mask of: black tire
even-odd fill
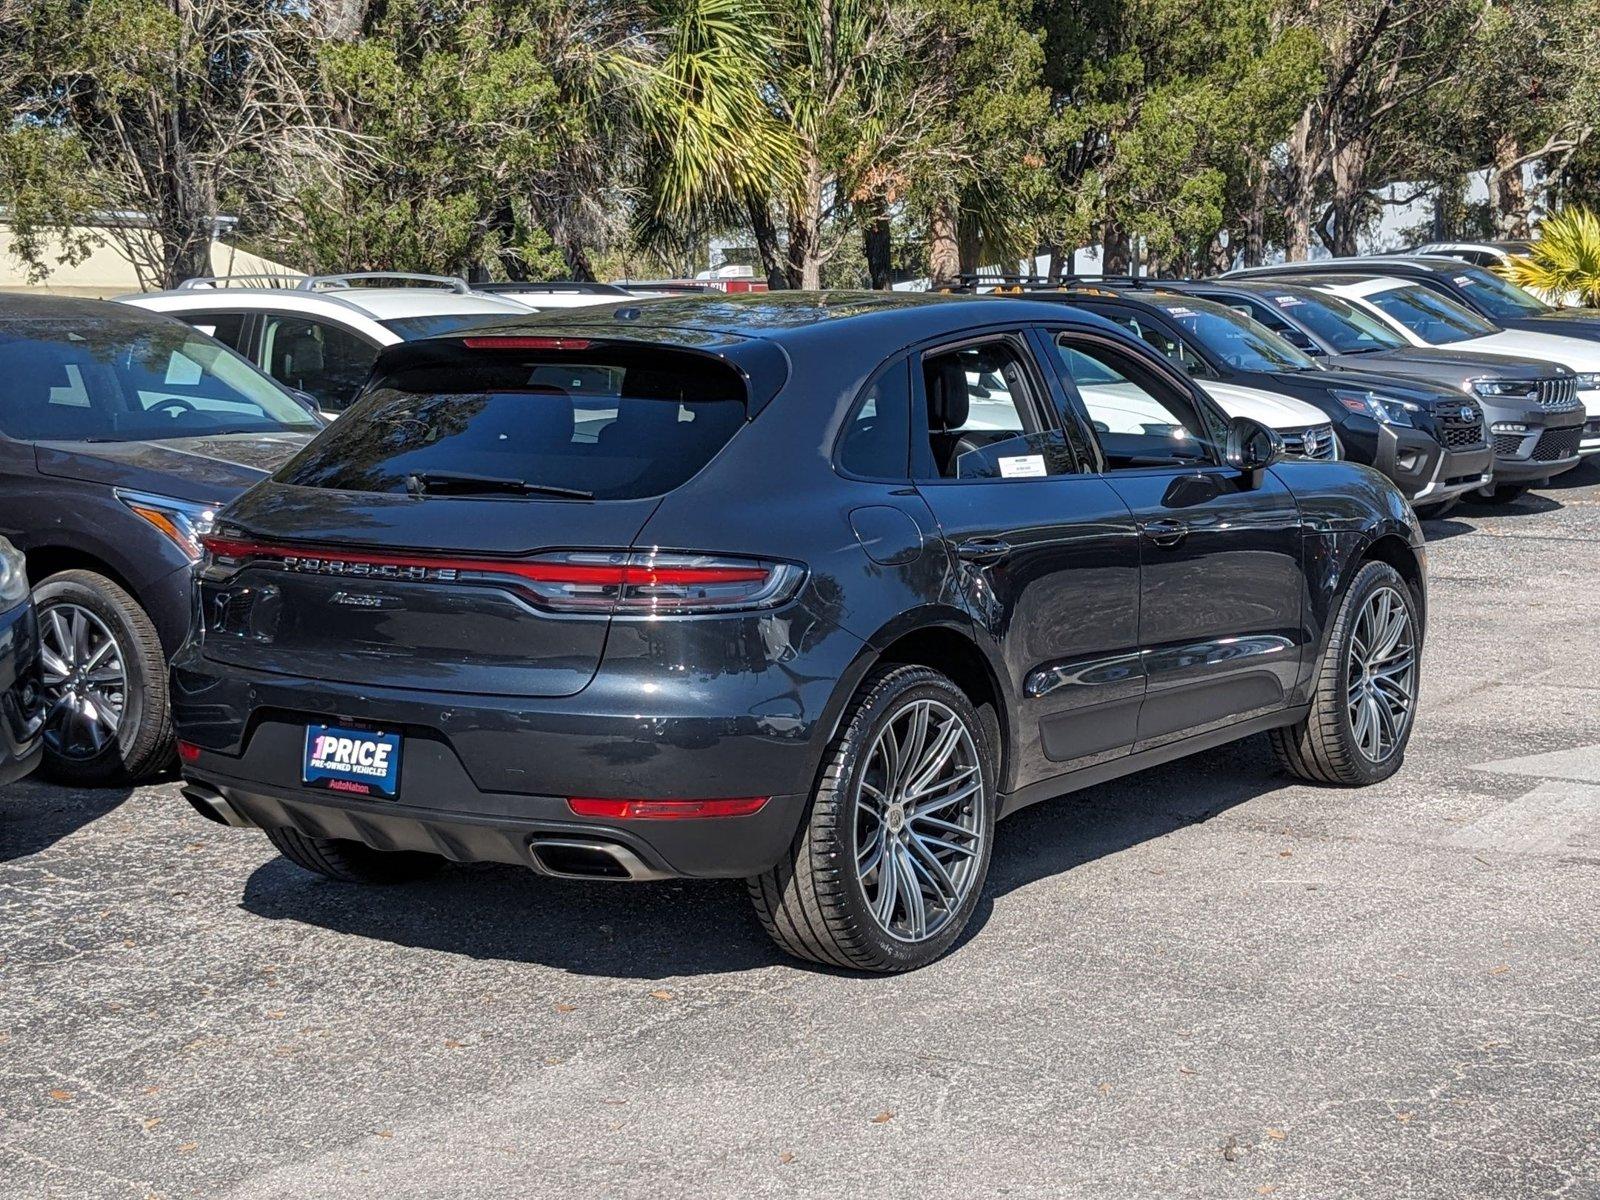
[[[1499,484],[1483,489],[1476,489],[1463,495],[1463,499],[1476,505],[1504,505],[1514,502],[1529,491],[1530,484]]]
[[[1416,506],[1414,510],[1420,520],[1435,520],[1442,519],[1455,510],[1459,502],[1459,497],[1440,502]]]
[[[286,827],[272,827],[264,831],[279,852],[287,859],[306,870],[340,882],[368,884],[398,884],[428,877],[440,869],[443,860],[434,855],[408,851],[378,851],[358,841],[310,836]]]
[[[1366,786],[1390,777],[1400,767],[1414,726],[1417,698],[1420,694],[1420,662],[1424,624],[1415,594],[1395,569],[1384,562],[1369,561],[1358,570],[1341,603],[1328,645],[1318,669],[1310,712],[1301,723],[1273,731],[1269,737],[1279,764],[1292,775],[1309,782],[1350,787]],[[1361,751],[1349,711],[1349,680],[1351,645],[1356,619],[1370,597],[1387,586],[1408,606],[1413,640],[1412,698],[1410,713],[1392,751],[1376,762]]]
[[[44,770],[57,781],[81,785],[102,785],[143,779],[171,765],[175,756],[167,688],[167,662],[155,627],[138,602],[114,581],[92,571],[76,569],[53,574],[38,584],[33,593],[42,629],[51,611],[68,604],[95,616],[109,633],[120,658],[125,680],[118,730],[97,752],[54,722],[46,728]]]
[[[757,916],[772,939],[789,954],[826,965],[875,972],[900,972],[924,966],[944,954],[960,936],[978,902],[988,870],[995,823],[997,773],[992,720],[987,721],[948,677],[923,666],[892,666],[873,673],[862,686],[843,718],[842,729],[827,750],[809,811],[787,855],[775,868],[748,881]],[[869,755],[883,730],[922,700],[932,700],[962,723],[975,751],[979,792],[960,810],[975,828],[979,843],[963,878],[964,894],[957,904],[946,906],[942,925],[923,940],[907,941],[891,935],[870,912],[866,892],[856,870],[857,798]]]

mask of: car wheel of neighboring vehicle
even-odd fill
[[[1511,503],[1528,492],[1530,484],[1504,484],[1502,485],[1493,485],[1466,493],[1463,498],[1471,503],[1503,505]]]
[[[48,710],[44,732],[45,770],[63,783],[100,784],[142,778],[170,764],[174,753],[166,681],[167,664],[155,627],[139,604],[116,583],[92,571],[70,570],[47,577],[33,591],[41,633],[42,681]]]
[[[790,954],[828,965],[884,972],[911,970],[936,960],[959,938],[977,903],[987,873],[995,823],[996,759],[984,721],[963,692],[942,674],[921,666],[898,666],[876,673],[863,685],[827,755],[808,815],[784,861],[748,884],[757,913],[770,936]]]
[[[1367,562],[1356,575],[1343,600],[1318,674],[1310,713],[1300,724],[1273,731],[1272,743],[1279,762],[1291,773],[1307,781],[1360,787],[1386,779],[1400,767],[1413,726],[1420,684],[1421,627],[1415,595],[1396,570],[1384,562]]]
[[[437,856],[413,851],[380,851],[353,840],[309,836],[287,827],[272,827],[265,830],[269,839],[284,857],[306,870],[340,882],[372,884],[396,884],[424,878],[436,872],[444,861]]]

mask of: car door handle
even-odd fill
[[[956,549],[957,557],[964,561],[981,563],[995,561],[1009,554],[1013,548],[1007,541],[995,538],[974,538],[961,542]]]
[[[1189,531],[1186,522],[1172,519],[1159,519],[1146,522],[1141,526],[1141,532],[1157,546],[1165,548],[1176,547],[1183,541]]]

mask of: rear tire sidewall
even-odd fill
[[[854,723],[845,752],[849,761],[840,781],[836,852],[847,876],[843,894],[843,906],[878,964],[875,969],[892,972],[916,969],[940,958],[962,936],[982,896],[991,859],[996,821],[997,771],[988,728],[968,698],[955,684],[936,672],[926,669],[907,674],[905,683],[870,697],[864,719]],[[867,756],[882,729],[910,704],[921,699],[935,700],[949,708],[965,724],[977,748],[983,786],[979,800],[981,845],[972,883],[954,915],[934,937],[911,944],[889,935],[873,917],[855,867],[857,853],[855,807],[860,779],[867,766]]]
[[[166,681],[166,661],[153,622],[133,598],[115,582],[90,571],[74,570],[47,577],[34,589],[33,596],[42,627],[50,608],[69,603],[94,614],[112,635],[124,665],[126,685],[122,718],[116,737],[93,757],[67,757],[45,744],[44,771],[56,780],[67,783],[101,785],[142,778],[170,763],[173,753]]]

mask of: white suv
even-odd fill
[[[175,316],[227,344],[284,385],[310,395],[325,415],[334,416],[348,405],[366,379],[381,348],[394,344],[537,311],[537,306],[510,297],[479,293],[460,278],[383,272],[338,275],[202,277],[185,281],[176,290],[119,297],[122,302]]]

